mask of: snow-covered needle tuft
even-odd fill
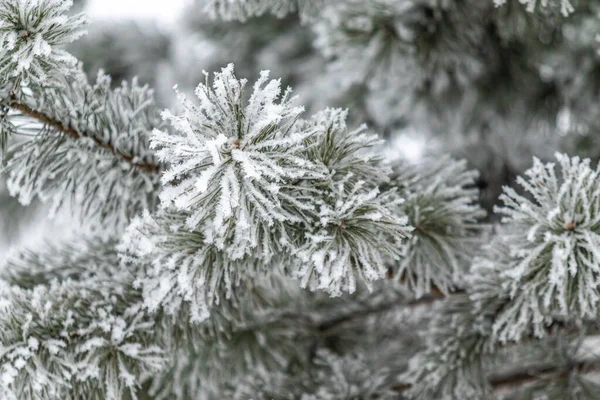
[[[234,20],[245,22],[250,18],[264,15],[269,13],[279,18],[282,18],[291,13],[298,12],[302,20],[306,21],[317,15],[317,13],[325,4],[325,0],[197,0],[213,18],[220,18],[227,21]]]
[[[544,319],[552,315],[565,317],[596,318],[600,296],[600,169],[592,170],[589,159],[582,160],[577,157],[570,158],[562,154],[555,154],[560,166],[558,177],[553,163],[543,164],[539,159],[534,159],[534,166],[525,173],[526,178],[519,177],[517,181],[528,194],[527,198],[507,186],[501,198],[505,205],[494,210],[503,215],[508,232],[503,235],[509,254],[502,268],[502,276],[513,300],[511,306],[506,308],[496,319],[495,328],[500,340],[518,340],[533,322],[538,324],[536,335],[544,335],[538,326]]]
[[[379,195],[378,185],[389,180],[390,169],[381,165],[380,157],[370,150],[381,143],[376,135],[367,133],[365,126],[350,131],[346,126],[347,110],[327,109],[306,120],[299,119],[302,108],[293,106],[288,90],[278,102],[281,93],[278,80],[267,83],[267,73],[262,73],[246,106],[242,105],[245,81],[235,79],[231,65],[215,75],[214,86],[200,85],[197,92],[201,104],[197,107],[182,99],[185,110],[181,116],[165,115],[175,129],[175,133],[155,131],[151,146],[158,148],[157,156],[171,167],[163,174],[162,210],[133,221],[119,248],[125,264],[143,265],[146,272],[138,281],[143,290],[145,305],[149,310],[177,314],[183,304],[190,304],[190,320],[200,323],[209,317],[211,308],[223,298],[228,298],[241,283],[250,284],[257,278],[283,269],[310,289],[323,289],[333,295],[354,291],[356,286],[355,274],[368,284],[385,276],[389,260],[398,258],[402,250],[401,242],[410,230],[405,219],[392,212],[394,204],[402,202],[392,191]]]
[[[2,348],[0,355],[0,398],[9,400],[24,399],[100,399],[115,400],[135,397],[135,393],[148,376],[157,373],[164,367],[167,355],[162,347],[162,340],[156,336],[154,322],[138,305],[139,295],[132,285],[133,272],[120,268],[113,242],[104,243],[96,238],[90,238],[58,250],[55,246],[35,253],[28,253],[8,263],[0,275],[0,341]]]
[[[381,154],[373,149],[382,147],[384,142],[376,134],[369,132],[366,125],[361,125],[357,129],[349,130],[346,121],[348,117],[348,109],[328,108],[315,114],[308,120],[301,122],[303,130],[317,130],[323,133],[318,136],[318,144],[309,148],[309,156],[311,160],[319,162],[327,168],[332,179],[337,180],[343,180],[351,174],[350,178],[352,182],[362,180],[376,184],[388,182],[391,169],[383,166]]]
[[[269,264],[257,258],[233,261],[214,246],[205,244],[203,232],[185,229],[186,214],[164,210],[160,210],[152,216],[147,212],[140,218],[135,219],[127,230],[119,247],[124,264],[141,266],[146,272],[138,279],[137,284],[142,290],[145,308],[152,312],[161,310],[168,315],[178,315],[184,301],[189,303],[189,320],[196,323],[206,320],[209,316],[211,307],[221,299],[228,298],[243,277],[256,274],[258,266],[268,271]]]
[[[272,229],[283,229],[282,225],[302,222],[301,210],[305,212],[313,208],[310,196],[290,195],[299,190],[304,181],[325,178],[326,169],[306,157],[307,141],[320,132],[316,129],[298,130],[295,125],[304,108],[293,105],[295,101],[289,89],[282,93],[279,80],[268,81],[268,72],[262,72],[248,101],[243,100],[246,81],[236,79],[232,64],[215,74],[212,87],[207,83],[200,85],[195,92],[200,102],[197,106],[180,96],[185,111],[178,117],[166,111],[163,117],[172,124],[176,132],[172,133],[155,130],[151,142],[161,160],[170,163],[170,167],[163,176],[163,184],[179,181],[176,185],[166,187],[161,194],[163,208],[173,205],[176,209],[191,213],[186,223],[189,229],[201,228],[208,242],[225,251],[234,260],[249,254],[259,245],[262,236],[268,236]]]
[[[298,254],[300,261],[297,266],[296,273],[303,286],[308,286],[312,289],[323,289],[338,297],[343,292],[353,292],[356,288],[356,274],[370,287],[371,282],[381,279],[387,271],[387,261],[399,258],[402,250],[401,241],[409,236],[411,229],[406,223],[408,219],[396,215],[389,209],[402,201],[392,192],[387,192],[380,195],[377,188],[368,191],[364,190],[365,182],[360,181],[353,185],[341,180],[325,198],[318,200],[320,221],[314,233],[307,233],[308,242]]]
[[[317,36],[315,44],[329,61],[337,76],[347,84],[366,83],[380,91],[402,92],[402,97],[411,96],[413,91],[420,89],[436,91],[445,90],[451,85],[466,86],[483,73],[483,61],[480,53],[481,43],[484,38],[481,18],[484,14],[482,2],[472,2],[465,6],[465,2],[457,1],[373,0],[344,0],[326,7],[314,28]]]
[[[52,77],[48,74],[57,76],[68,73],[68,67],[74,66],[77,60],[68,53],[56,47],[72,42],[86,33],[81,27],[86,23],[83,14],[68,17],[67,13],[72,5],[72,0],[1,0],[0,5],[0,72],[0,81],[5,81],[12,78],[20,78],[25,81],[34,80],[40,84]]]
[[[527,12],[533,13],[537,8],[547,8],[560,10],[560,12],[565,18],[575,11],[575,8],[570,0],[520,0],[518,1],[526,7]],[[509,1],[516,1],[514,0],[493,0],[497,7],[505,5]]]
[[[478,176],[477,171],[467,169],[466,160],[457,161],[443,155],[435,159],[428,157],[417,163],[402,162],[395,166],[395,175],[392,181],[397,187],[401,196],[407,200],[401,206],[401,210],[408,218],[410,225],[416,227],[411,237],[406,243],[396,274],[418,297],[429,294],[433,287],[447,293],[462,284],[470,263],[483,241],[482,226],[478,223],[487,213],[477,204],[478,191],[474,184]]]

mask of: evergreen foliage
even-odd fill
[[[397,166],[392,183],[398,187],[401,194],[406,200],[401,206],[401,211],[407,216],[409,224],[415,227],[402,255],[396,274],[401,281],[405,281],[418,297],[431,292],[433,287],[446,293],[462,286],[461,282],[466,275],[469,265],[485,238],[483,224],[478,223],[486,214],[477,203],[478,192],[474,185],[479,173],[467,170],[465,161],[458,162],[448,157],[442,157],[438,159],[425,159],[417,163],[402,162]]]
[[[2,63],[0,69],[2,84],[6,84],[7,79],[19,78],[25,81],[43,81],[52,77],[47,74],[65,70],[61,66],[72,66],[76,63],[76,59],[56,46],[74,41],[86,32],[81,28],[85,22],[84,15],[66,16],[65,12],[71,7],[73,1],[54,0],[30,1],[15,0],[0,2],[0,38]]]
[[[111,78],[100,73],[95,84],[89,84],[84,74],[79,73],[61,78],[62,86],[39,86],[22,88],[18,93],[7,98],[7,105],[23,116],[40,118],[43,125],[30,123],[18,128],[26,134],[35,135],[35,140],[26,141],[11,148],[6,170],[9,174],[8,186],[12,196],[17,196],[22,204],[29,204],[34,196],[39,196],[42,201],[52,201],[52,213],[71,202],[75,202],[83,218],[122,229],[132,216],[146,209],[153,208],[155,201],[153,196],[158,184],[157,173],[160,167],[155,155],[150,152],[147,138],[152,129],[161,122],[154,104],[151,91],[146,86],[139,86],[135,80],[130,84],[124,83],[118,89],[111,89]]]
[[[308,18],[315,15],[326,2],[322,0],[232,0],[200,0],[201,5],[204,4],[204,8],[211,16],[223,18],[225,20],[237,20],[245,22],[248,18],[260,16],[269,13],[281,18],[292,12],[298,12],[304,18]]]
[[[10,195],[26,206],[41,199],[43,215],[73,217],[83,226],[68,236],[63,230],[51,243],[13,248],[0,269],[0,399],[423,399],[599,399],[600,169],[598,162],[598,5],[590,0],[197,0],[186,9],[185,23],[166,31],[155,29],[147,51],[136,48],[144,29],[129,35],[131,23],[100,24],[92,40],[65,47],[83,34],[84,15],[71,13],[71,0],[0,0],[0,169]],[[129,76],[136,71],[158,87],[162,115],[150,87]],[[201,69],[226,59],[247,64],[223,66],[212,74]],[[270,79],[263,63],[282,71],[282,79]],[[174,105],[162,89],[177,83]],[[103,37],[112,38],[100,54],[94,50]],[[69,49],[93,63],[83,67]],[[105,61],[119,81],[99,68]],[[205,80],[192,88],[200,70]],[[94,81],[85,71],[100,69]],[[414,138],[426,144],[415,150]]]

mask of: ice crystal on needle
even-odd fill
[[[526,7],[527,12],[533,13],[537,8],[552,8],[559,9],[561,14],[566,17],[575,11],[574,7],[570,0],[520,0],[518,1]],[[505,5],[509,0],[494,0],[494,3],[497,7]]]
[[[223,299],[229,297],[234,287],[238,285],[243,277],[255,275],[258,269],[269,270],[270,265],[258,258],[239,260],[232,260],[214,246],[206,244],[204,235],[198,230],[185,230],[186,214],[165,210],[161,210],[153,215],[146,212],[142,218],[136,218],[127,230],[119,247],[122,261],[127,264],[140,265],[145,268],[145,274],[138,279],[137,284],[143,290],[144,306],[153,313],[161,309],[168,315],[177,314],[182,306],[182,301],[190,304],[190,321],[201,322],[209,317],[211,307]]]
[[[418,163],[401,162],[396,164],[394,182],[405,201],[401,206],[401,210],[408,218],[409,224],[415,227],[411,238],[405,243],[403,255],[397,269],[397,276],[418,296],[426,295],[434,288],[446,293],[455,289],[465,277],[472,258],[482,243],[482,227],[478,223],[486,214],[477,203],[478,191],[474,185],[478,175],[476,171],[468,170],[466,161],[456,161],[448,157],[439,157],[435,159],[427,158]]]
[[[195,105],[180,96],[185,109],[179,117],[166,112],[164,116],[173,126],[177,132],[173,134],[156,130],[151,141],[160,159],[172,165],[163,177],[163,185],[181,179],[176,185],[166,187],[160,197],[164,206],[174,205],[177,209],[191,212],[186,225],[191,229],[202,226],[208,242],[213,243],[220,249],[226,249],[232,259],[239,259],[258,246],[260,237],[267,237],[272,229],[282,228],[282,225],[302,222],[302,213],[312,209],[311,198],[292,194],[299,191],[304,180],[323,179],[326,170],[306,157],[306,141],[316,134],[318,130],[299,130],[294,126],[303,109],[295,105],[289,89],[282,94],[279,80],[268,81],[268,72],[262,72],[246,105],[244,105],[244,91],[247,81],[235,79],[232,64],[215,74],[213,85],[201,84],[195,92],[201,104]]]
[[[540,321],[544,315],[556,314],[564,316],[593,317],[597,315],[597,308],[600,297],[599,283],[600,273],[600,168],[591,169],[589,159],[582,160],[577,157],[570,158],[562,154],[555,154],[559,164],[559,172],[557,176],[554,163],[543,164],[539,159],[534,159],[534,166],[524,174],[527,178],[519,177],[517,181],[530,196],[526,197],[507,187],[501,198],[505,205],[496,209],[510,229],[505,238],[510,254],[510,260],[505,264],[503,274],[512,297],[521,298],[520,293],[527,293],[535,301],[534,313],[525,313],[523,308],[532,302],[521,301],[523,307],[511,307],[497,318],[496,326],[501,339],[518,340],[528,326],[522,327],[523,319]],[[519,315],[519,324],[512,324],[510,314]]]
[[[328,198],[318,202],[320,221],[315,233],[307,233],[308,242],[298,254],[300,260],[296,272],[303,286],[329,291],[335,297],[344,292],[353,292],[356,288],[356,275],[360,276],[367,285],[371,282],[382,278],[387,270],[386,261],[399,258],[402,247],[400,242],[408,236],[411,228],[406,225],[407,220],[392,213],[388,207],[401,203],[402,199],[394,198],[394,192],[387,192],[380,195],[378,189],[364,190],[365,182],[360,181],[353,185],[343,181],[338,183]]]
[[[292,12],[298,12],[303,20],[307,20],[316,14],[324,6],[325,0],[223,0],[199,0],[200,4],[203,4],[206,11],[215,18],[219,17],[225,20],[234,20],[245,21],[252,17],[260,16],[269,13],[281,19]]]
[[[85,21],[83,15],[69,16],[65,15],[72,5],[72,0],[5,0],[0,3],[0,60],[0,79],[4,80],[10,77],[21,77],[27,80],[32,78],[41,82],[46,79],[48,73],[65,72],[65,66],[76,64],[77,60],[68,53],[55,47],[59,45],[69,43],[75,40],[86,32],[81,29]]]

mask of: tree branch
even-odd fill
[[[318,329],[322,334],[326,334],[332,331],[341,325],[376,314],[391,310],[391,309],[405,307],[413,307],[431,304],[446,297],[446,295],[437,288],[433,287],[429,294],[409,301],[408,302],[396,301],[384,303],[376,307],[368,308],[357,310],[323,322],[318,325]],[[460,291],[454,292],[459,293]]]
[[[583,373],[596,372],[600,371],[600,364],[591,364],[588,362],[573,362],[566,365],[537,365],[529,366],[509,372],[504,374],[492,375],[487,379],[494,392],[499,392],[507,390],[513,390],[522,386],[538,382],[553,381],[566,378],[573,372]]]
[[[141,161],[136,161],[134,156],[122,152],[111,145],[102,141],[101,139],[94,135],[83,134],[77,131],[73,127],[62,125],[64,124],[40,112],[33,109],[27,105],[13,101],[9,105],[9,107],[20,112],[21,114],[37,120],[45,125],[53,128],[61,133],[74,139],[91,138],[98,147],[108,151],[117,157],[120,158],[138,168],[152,174],[159,174],[161,169],[160,165]]]
[[[520,387],[536,383],[551,382],[560,379],[566,378],[573,372],[583,373],[600,372],[600,364],[591,364],[588,362],[573,362],[566,365],[532,365],[502,374],[492,375],[488,378],[488,383],[492,391],[495,393],[506,391],[514,391]],[[399,384],[391,388],[396,392],[402,393],[410,390],[412,386],[409,384]]]

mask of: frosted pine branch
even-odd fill
[[[365,182],[360,181],[353,185],[343,181],[335,184],[331,193],[323,199],[318,200],[319,214],[319,222],[315,227],[315,233],[307,233],[308,243],[300,249],[294,273],[301,282],[302,286],[329,291],[334,296],[338,296],[343,292],[353,293],[356,289],[356,275],[367,285],[384,277],[387,271],[387,263],[400,257],[402,240],[408,237],[412,228],[406,225],[407,219],[394,214],[389,208],[403,201],[392,192],[387,192],[380,195],[378,189],[364,191]]]
[[[319,11],[325,6],[325,0],[195,0],[214,18],[221,18],[224,20],[236,20],[244,22],[250,18],[261,16],[268,13],[281,18],[291,13],[298,12],[302,19],[307,21],[316,16]]]
[[[9,185],[12,195],[18,196],[21,203],[28,204],[34,196],[51,202],[53,212],[64,208],[71,199],[76,199],[82,217],[88,220],[93,217],[100,224],[122,227],[134,215],[145,209],[153,208],[159,179],[159,163],[148,148],[148,138],[150,131],[161,123],[154,104],[152,91],[134,82],[115,89],[110,89],[111,79],[101,73],[96,83],[91,86],[82,72],[63,77],[59,86],[25,88],[7,100],[7,106],[21,113],[7,115],[9,120],[26,117],[35,123],[26,125],[20,122],[15,132],[23,131],[27,134],[34,132],[34,138],[10,149],[12,156],[5,170],[9,173]]]
[[[57,130],[57,131],[74,139],[89,137],[93,140],[94,144],[101,149],[107,150],[115,155],[130,163],[135,167],[151,173],[159,173],[159,168],[158,164],[145,162],[141,161],[137,161],[133,155],[128,154],[121,152],[121,150],[109,144],[103,142],[99,137],[87,132],[81,133],[78,132],[69,126],[65,126],[59,121],[29,107],[29,105],[16,102],[9,103],[9,107],[19,112],[24,116],[30,117],[38,121],[48,128]]]
[[[544,285],[524,284],[522,290],[511,293],[510,279],[506,275],[506,266],[510,264],[511,257],[505,239],[507,234],[501,231],[495,239],[483,249],[484,256],[476,258],[467,282],[468,293],[451,297],[445,302],[440,304],[439,313],[432,321],[430,329],[432,333],[427,348],[413,359],[411,369],[405,379],[412,384],[402,389],[410,391],[416,398],[477,398],[508,390],[512,393],[523,385],[535,385],[541,378],[524,374],[520,369],[520,364],[508,368],[503,377],[494,373],[493,365],[507,365],[514,351],[530,345],[532,349],[527,353],[540,368],[557,377],[568,375],[580,371],[574,364],[583,364],[577,355],[578,336],[597,331],[593,317],[589,322],[574,314],[560,314],[539,305],[544,299],[536,291]],[[562,356],[569,360],[566,365],[548,365],[547,359],[555,360],[558,355],[548,358],[548,352],[555,337],[568,344],[562,351],[560,346],[555,350],[567,352]],[[506,344],[507,338],[519,342]],[[538,345],[540,349],[533,351]]]
[[[518,0],[522,4],[526,7],[527,12],[532,13],[536,11],[536,8],[552,8],[559,9],[561,14],[565,17],[567,17],[576,10],[570,0]],[[507,1],[511,1],[515,2],[516,0],[493,0],[495,5],[498,7],[505,5]]]
[[[4,273],[0,295],[3,308],[0,335],[5,350],[0,358],[2,375],[0,390],[3,398],[93,398],[120,399],[128,392],[134,393],[148,374],[157,373],[164,365],[165,359],[159,338],[153,334],[153,321],[145,316],[138,305],[137,294],[132,285],[132,272],[120,268],[112,244],[90,239],[73,246],[48,248],[43,252],[26,254],[8,264],[8,274]]]
[[[90,85],[81,70],[75,67],[76,60],[56,46],[76,40],[82,33],[83,15],[71,17],[65,15],[73,2],[65,0],[8,0],[0,2],[0,28],[3,46],[0,55],[0,68],[10,68],[12,73],[3,73],[2,104],[4,111],[0,141],[3,159],[7,156],[12,159],[4,170],[10,173],[9,187],[12,195],[17,196],[23,204],[29,204],[35,195],[52,202],[51,215],[71,201],[77,202],[83,218],[96,217],[90,225],[121,226],[132,216],[144,209],[153,207],[159,167],[157,162],[147,148],[148,132],[161,124],[153,105],[152,92],[146,87],[139,87],[136,82],[114,90],[110,89],[111,79],[101,73],[95,85]],[[11,149],[7,148],[8,136],[15,134],[35,135],[34,139],[22,143]]]
[[[29,83],[40,83],[52,81],[69,70],[73,70],[77,60],[72,56],[56,46],[72,42],[86,33],[82,28],[86,18],[81,14],[70,16],[66,14],[72,5],[72,0],[2,0],[0,4],[0,78],[0,82],[5,85],[9,79],[17,79]]]
[[[395,274],[403,282],[419,297],[430,293],[434,287],[446,294],[462,286],[461,282],[467,274],[469,264],[484,240],[484,232],[479,222],[486,214],[477,203],[478,192],[474,185],[478,175],[477,171],[467,170],[465,161],[454,161],[446,156],[435,160],[431,158],[422,160],[418,163],[401,162],[395,166],[393,185],[399,188],[400,195],[407,200],[399,207],[408,218],[408,223],[415,228],[406,244]]]
[[[215,75],[212,89],[207,83],[198,87],[199,106],[182,99],[185,110],[181,116],[164,115],[176,129],[174,133],[155,131],[151,142],[160,159],[171,164],[163,176],[162,211],[133,223],[120,247],[125,262],[153,264],[145,278],[140,280],[147,307],[154,312],[165,306],[167,313],[177,313],[181,300],[192,303],[192,320],[198,322],[208,318],[210,309],[220,296],[229,296],[233,286],[258,275],[273,273],[281,268],[313,289],[324,289],[335,295],[356,289],[355,275],[368,284],[385,276],[388,261],[399,257],[402,239],[407,238],[411,228],[391,210],[402,201],[390,191],[379,195],[378,184],[388,181],[389,169],[382,166],[373,148],[380,143],[375,135],[367,134],[365,127],[350,131],[346,125],[347,111],[329,108],[307,120],[300,120],[301,107],[294,106],[288,90],[277,102],[281,92],[278,81],[267,82],[267,73],[262,73],[247,104],[243,105],[243,92],[246,82],[235,78],[231,65]],[[176,185],[170,185],[175,180],[182,180]]]
[[[280,239],[284,240],[290,225],[303,223],[303,214],[311,211],[315,192],[303,191],[302,182],[325,178],[326,170],[306,157],[306,142],[319,133],[317,129],[296,130],[296,123],[303,108],[294,105],[295,100],[289,90],[282,94],[279,81],[267,81],[268,73],[264,72],[254,86],[254,90],[246,106],[243,97],[246,81],[236,79],[231,65],[215,75],[212,89],[208,83],[200,85],[196,91],[200,104],[196,106],[181,97],[185,110],[180,117],[165,112],[165,117],[176,130],[175,134],[155,131],[151,142],[161,160],[170,162],[171,166],[163,176],[163,185],[175,179],[182,179],[177,186],[165,188],[161,194],[163,207],[174,205],[177,209],[189,212],[187,227],[191,229],[201,227],[207,241],[226,253],[233,260],[258,252],[260,258],[267,259],[273,255],[273,248],[278,246],[271,233],[274,229],[280,232]]]
[[[501,198],[505,205],[495,210],[504,216],[503,221],[508,227],[503,238],[507,249],[506,263],[500,268],[509,293],[515,300],[513,306],[497,318],[495,329],[502,340],[518,340],[525,331],[534,328],[537,335],[544,335],[541,326],[552,315],[574,318],[596,318],[600,294],[598,285],[600,260],[600,236],[598,231],[600,224],[600,172],[591,168],[589,159],[581,160],[577,157],[571,158],[565,155],[556,154],[560,169],[557,174],[553,163],[544,164],[535,158],[533,167],[525,173],[526,178],[519,177],[517,181],[531,197],[524,197],[511,188],[506,188]]]

